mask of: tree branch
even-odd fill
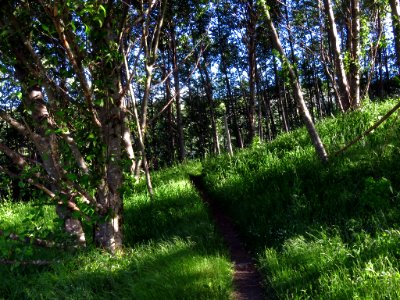
[[[337,156],[344,152],[359,141],[368,135],[375,129],[378,127],[385,121],[395,112],[400,108],[400,102],[396,105],[389,111],[377,122],[360,135],[350,142],[344,147],[338,151],[334,153],[334,156]]]
[[[44,7],[49,17],[51,18],[59,36],[61,43],[65,50],[67,54],[69,60],[77,76],[83,90],[84,96],[90,112],[92,116],[94,123],[97,127],[101,127],[101,123],[94,108],[93,103],[92,94],[90,90],[89,85],[85,76],[84,71],[81,65],[78,60],[76,55],[72,49],[73,47],[69,46],[73,43],[67,36],[65,27],[62,20],[60,16],[54,14],[53,11],[44,5],[42,1],[41,2],[42,6]]]

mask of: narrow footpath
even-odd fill
[[[245,300],[274,299],[273,295],[268,297],[262,287],[262,278],[255,265],[254,260],[246,250],[232,221],[224,212],[223,208],[220,207],[217,202],[208,195],[201,177],[199,176],[191,176],[190,179],[198,191],[204,202],[208,205],[216,226],[223,237],[225,243],[229,250],[231,260],[232,260],[234,268],[234,276],[233,281],[235,292],[234,299],[239,300]]]

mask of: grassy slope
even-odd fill
[[[270,144],[254,145],[252,149],[238,152],[233,158],[219,157],[205,162],[203,171],[208,188],[225,206],[239,226],[250,247],[259,256],[259,264],[266,277],[281,299],[358,299],[400,298],[400,227],[400,121],[397,114],[376,130],[367,138],[339,157],[331,159],[329,166],[323,166],[317,160],[309,139],[304,129],[282,135]],[[329,119],[317,125],[329,153],[333,153],[366,129],[394,105],[397,101],[388,101],[380,104],[369,104],[360,111]]]
[[[200,164],[193,163],[188,165],[177,167],[157,173],[154,175],[155,197],[153,204],[150,203],[145,191],[145,184],[127,186],[125,192],[125,227],[126,245],[123,252],[114,257],[95,249],[74,253],[66,253],[59,251],[40,250],[35,247],[17,247],[9,241],[0,240],[1,257],[20,259],[46,259],[60,261],[50,266],[8,266],[0,265],[0,298],[21,299],[228,299],[232,292],[232,269],[221,241],[218,237],[203,205],[187,178],[187,171],[195,172]],[[45,226],[54,231],[51,221],[54,216],[53,207],[44,207],[41,221],[26,221],[38,208],[25,204],[2,203],[0,207],[0,229],[20,231],[28,226],[32,229]]]

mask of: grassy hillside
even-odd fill
[[[320,165],[305,129],[301,129],[281,136],[269,144],[254,144],[252,148],[238,152],[234,157],[222,156],[204,161],[202,170],[208,189],[223,204],[238,226],[249,247],[258,258],[258,262],[267,282],[281,299],[365,299],[400,298],[400,117],[396,114],[366,138],[338,157],[332,157],[328,166]],[[0,264],[0,299],[228,299],[232,294],[232,267],[221,241],[198,195],[188,180],[188,174],[200,172],[201,164],[194,162],[154,173],[155,197],[153,203],[148,199],[144,182],[134,184],[127,180],[124,191],[125,219],[125,250],[114,257],[95,249],[74,252],[54,249],[45,249],[0,238],[0,259],[20,261],[48,261],[51,265]],[[15,203],[3,200],[0,204],[0,230],[35,236],[39,233],[56,238],[60,234],[53,206],[34,203]],[[396,100],[366,105],[362,110],[327,120],[317,125],[329,153],[333,153],[366,129],[394,105]]]
[[[225,156],[210,159],[204,163],[203,173],[208,189],[224,205],[239,227],[249,246],[258,257],[259,265],[264,273],[265,279],[276,291],[281,299],[365,299],[400,298],[400,125],[399,115],[395,114],[369,136],[338,157],[332,157],[328,166],[323,166],[318,160],[305,130],[301,129],[291,133],[282,135],[269,144],[255,144],[251,149],[240,151],[232,158]],[[383,103],[365,105],[362,110],[325,120],[317,126],[328,152],[332,154],[365,130],[389,110],[399,100],[391,100]]]
[[[194,173],[199,166],[197,162],[154,173],[155,197],[151,204],[147,195],[144,182],[137,185],[127,183],[125,190],[125,228],[126,244],[123,252],[113,256],[95,249],[90,249],[73,253],[60,250],[49,250],[0,239],[0,257],[21,261],[31,260],[54,261],[50,266],[17,265],[0,265],[0,299],[229,299],[232,293],[232,266],[201,201],[188,179],[187,172]],[[39,207],[34,204],[17,204],[3,201],[0,205],[0,229],[35,235],[47,228],[50,233],[56,231],[56,225],[51,221],[55,217],[52,206]],[[35,218],[38,213],[40,218]]]

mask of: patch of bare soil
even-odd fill
[[[191,180],[201,196],[203,201],[208,205],[216,226],[223,238],[225,243],[229,250],[230,256],[234,266],[234,275],[233,282],[235,290],[234,299],[241,300],[247,299],[251,300],[266,299],[274,299],[273,295],[266,295],[262,285],[262,278],[255,265],[254,260],[246,249],[231,219],[227,216],[222,207],[219,206],[217,202],[208,195],[202,180],[201,176],[191,176]]]

